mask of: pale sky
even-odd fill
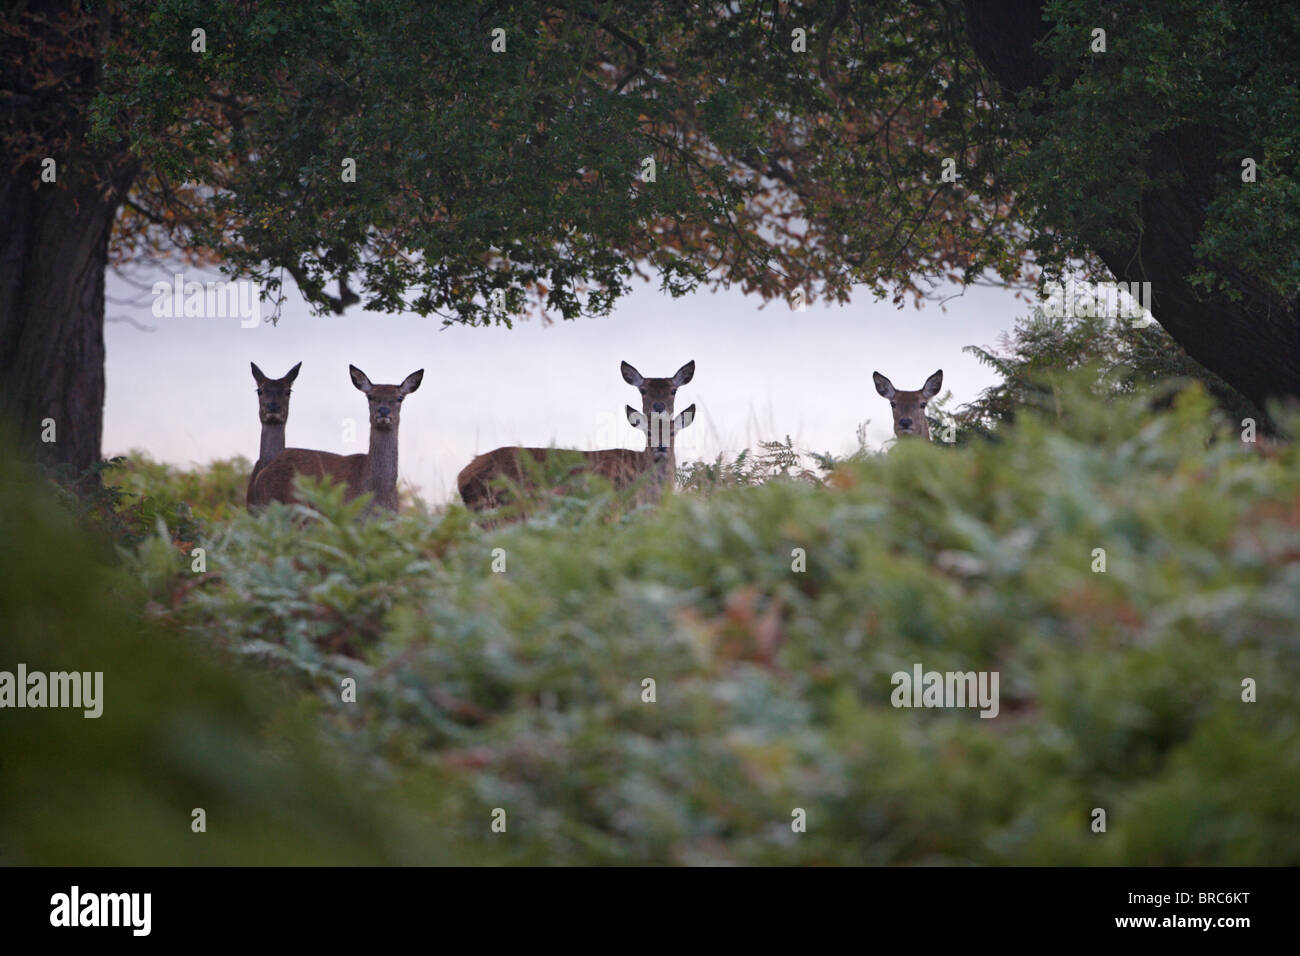
[[[510,328],[442,327],[440,319],[366,312],[355,306],[342,316],[315,317],[292,286],[278,323],[243,329],[238,318],[157,318],[151,297],[110,274],[108,315],[152,327],[148,332],[122,320],[108,323],[104,453],[110,455],[140,447],[158,459],[184,466],[239,454],[257,459],[260,428],[250,361],[275,378],[301,360],[287,427],[288,445],[350,454],[367,450],[367,401],[351,384],[346,366],[356,364],[376,383],[396,384],[418,367],[425,370],[422,386],[402,405],[399,476],[435,505],[456,496],[455,476],[474,455],[502,445],[519,444],[587,449],[644,446],[644,437],[625,422],[624,405],[639,407],[639,393],[620,378],[619,362],[626,359],[647,377],[669,376],[690,359],[696,362],[695,378],[678,392],[676,411],[696,403],[697,420],[677,438],[677,462],[729,453],[789,434],[804,449],[845,453],[854,449],[856,425],[870,418],[868,440],[877,447],[892,435],[889,405],[874,390],[870,374],[877,369],[901,389],[916,389],[939,367],[953,407],[971,400],[998,377],[960,349],[967,344],[992,345],[1029,306],[1007,289],[974,288],[945,304],[898,308],[863,291],[846,307],[811,304],[804,313],[733,290],[672,299],[650,284],[638,285],[607,318],[543,324],[534,318]],[[136,273],[137,280],[171,282],[175,272],[200,283],[222,277],[165,263]],[[343,441],[347,419],[354,421],[355,441]]]

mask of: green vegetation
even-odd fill
[[[104,476],[104,484],[117,490],[123,500],[140,499],[139,504],[149,503],[155,513],[175,516],[183,503],[194,516],[205,521],[225,521],[245,509],[245,495],[253,463],[243,456],[217,460],[186,470],[154,460],[146,451],[134,449],[127,454],[111,460]]]
[[[89,720],[77,709],[6,709],[0,712],[0,863],[29,865],[410,863],[489,859],[490,848],[457,847],[441,833],[422,803],[377,785],[372,774],[332,754],[315,730],[317,705],[262,668],[247,666],[150,618],[147,597],[139,581],[130,576],[36,478],[9,459],[0,460],[0,669],[12,674],[20,663],[30,671],[102,671],[103,713]],[[168,531],[143,546],[145,556],[178,560]],[[191,832],[193,809],[206,811],[206,833]]]
[[[1020,319],[994,350],[968,345],[964,350],[998,372],[1002,380],[982,393],[977,400],[953,412],[954,435],[958,443],[977,438],[994,438],[999,427],[1013,420],[1018,409],[1026,405],[1049,406],[1055,402],[1052,388],[1042,380],[1062,370],[1078,370],[1089,366],[1096,372],[1092,390],[1099,396],[1133,395],[1145,390],[1171,392],[1171,386],[1199,381],[1233,422],[1252,417],[1260,427],[1267,427],[1267,418],[1255,404],[1187,355],[1166,331],[1155,323],[1148,325],[1105,317],[1101,310],[1094,316],[1048,316],[1040,305]],[[941,417],[932,413],[932,429],[939,429]],[[932,408],[939,409],[943,403],[932,403]]]
[[[4,663],[105,669],[108,703],[99,722],[57,711],[16,711],[31,729],[0,775],[6,813],[0,839],[18,861],[445,859],[561,863],[787,863],[1300,864],[1300,454],[1294,444],[1247,444],[1197,385],[1154,410],[1146,394],[1097,397],[1090,376],[1063,375],[1046,384],[1054,400],[999,429],[999,440],[957,447],[911,442],[840,464],[824,483],[788,476],[676,494],[660,508],[623,513],[615,500],[565,498],[527,523],[482,531],[460,507],[356,521],[360,505],[327,488],[304,487],[309,505],[205,521],[206,575],[195,574],[167,531],[129,552],[125,569],[104,570],[78,541],[73,525],[23,483],[4,482],[0,569],[6,627]],[[925,670],[1000,672],[1000,711],[894,709],[891,673]],[[209,806],[209,834],[189,833],[190,807]],[[1242,702],[1242,679],[1258,682],[1258,703]],[[507,811],[506,834],[489,829],[495,807]],[[1107,810],[1107,833],[1090,830],[1095,807]],[[807,833],[791,832],[793,809],[807,811]],[[356,679],[356,704],[339,700],[344,679]],[[654,679],[656,702],[643,702],[643,679]],[[1106,573],[1094,573],[1097,547],[1105,549]],[[807,571],[791,570],[801,547]]]

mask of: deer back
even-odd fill
[[[523,488],[533,489],[538,469],[525,467],[529,457],[535,462],[543,462],[551,455],[573,456],[574,465],[566,475],[584,471],[602,477],[621,490],[643,481],[647,491],[638,494],[638,501],[656,499],[662,492],[665,474],[671,479],[675,464],[672,447],[672,437],[694,419],[694,405],[677,418],[673,418],[673,402],[677,389],[692,379],[695,365],[692,360],[668,378],[646,378],[626,362],[621,363],[621,375],[627,383],[638,389],[642,398],[642,410],[627,407],[628,422],[646,434],[648,446],[640,451],[622,448],[579,452],[567,450],[505,446],[477,456],[458,475],[457,486],[467,507],[478,512],[508,503],[510,496],[501,486],[507,482]]]
[[[363,481],[367,454],[342,455],[309,449],[288,448],[258,472],[249,491],[249,507],[264,506],[272,502],[297,503],[294,487],[294,479],[299,474],[317,478],[328,478],[348,486],[344,499],[350,501],[364,492]]]

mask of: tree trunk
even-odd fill
[[[1191,358],[1218,375],[1261,408],[1269,397],[1300,396],[1300,314],[1258,281],[1227,263],[1208,263],[1242,298],[1234,302],[1221,292],[1206,297],[1186,280],[1199,263],[1193,252],[1205,222],[1204,210],[1214,195],[1215,171],[1222,167],[1216,148],[1216,131],[1187,125],[1171,131],[1151,143],[1149,173],[1153,180],[1174,183],[1161,189],[1149,188],[1142,194],[1142,230],[1118,220],[1112,229],[1113,241],[1093,250],[1121,282],[1150,281],[1154,316]],[[1044,82],[1050,67],[1032,46],[1048,29],[1039,0],[965,0],[967,31],[978,58],[1010,97]],[[1236,168],[1236,158],[1226,164]]]
[[[0,414],[14,430],[22,457],[62,466],[78,475],[100,459],[104,393],[104,286],[109,240],[116,213],[132,173],[120,173],[114,178],[120,180],[106,198],[98,177],[89,173],[89,166],[59,169],[59,178],[72,180],[67,188],[39,182],[39,170],[28,165],[0,184],[0,220],[6,227],[0,239]]]
[[[79,475],[99,461],[104,397],[104,284],[110,235],[119,208],[140,167],[121,145],[92,149],[86,141],[86,108],[98,86],[97,53],[112,39],[113,13],[107,6],[89,13],[77,0],[32,0],[4,13],[7,29],[0,32],[0,104],[0,348],[0,425],[11,429],[19,454]],[[54,182],[44,181],[49,160],[53,160]]]

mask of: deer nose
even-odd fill
[[[390,417],[391,413],[389,406],[380,406],[378,409],[378,415],[381,417]]]
[[[651,405],[654,412],[663,412],[665,409],[665,403],[661,402],[656,402]]]
[[[899,426],[902,428],[907,429],[912,427],[913,422],[911,418],[903,418],[899,420]]]
[[[267,410],[271,412],[275,412],[279,411],[279,403],[273,401],[267,403]]]

